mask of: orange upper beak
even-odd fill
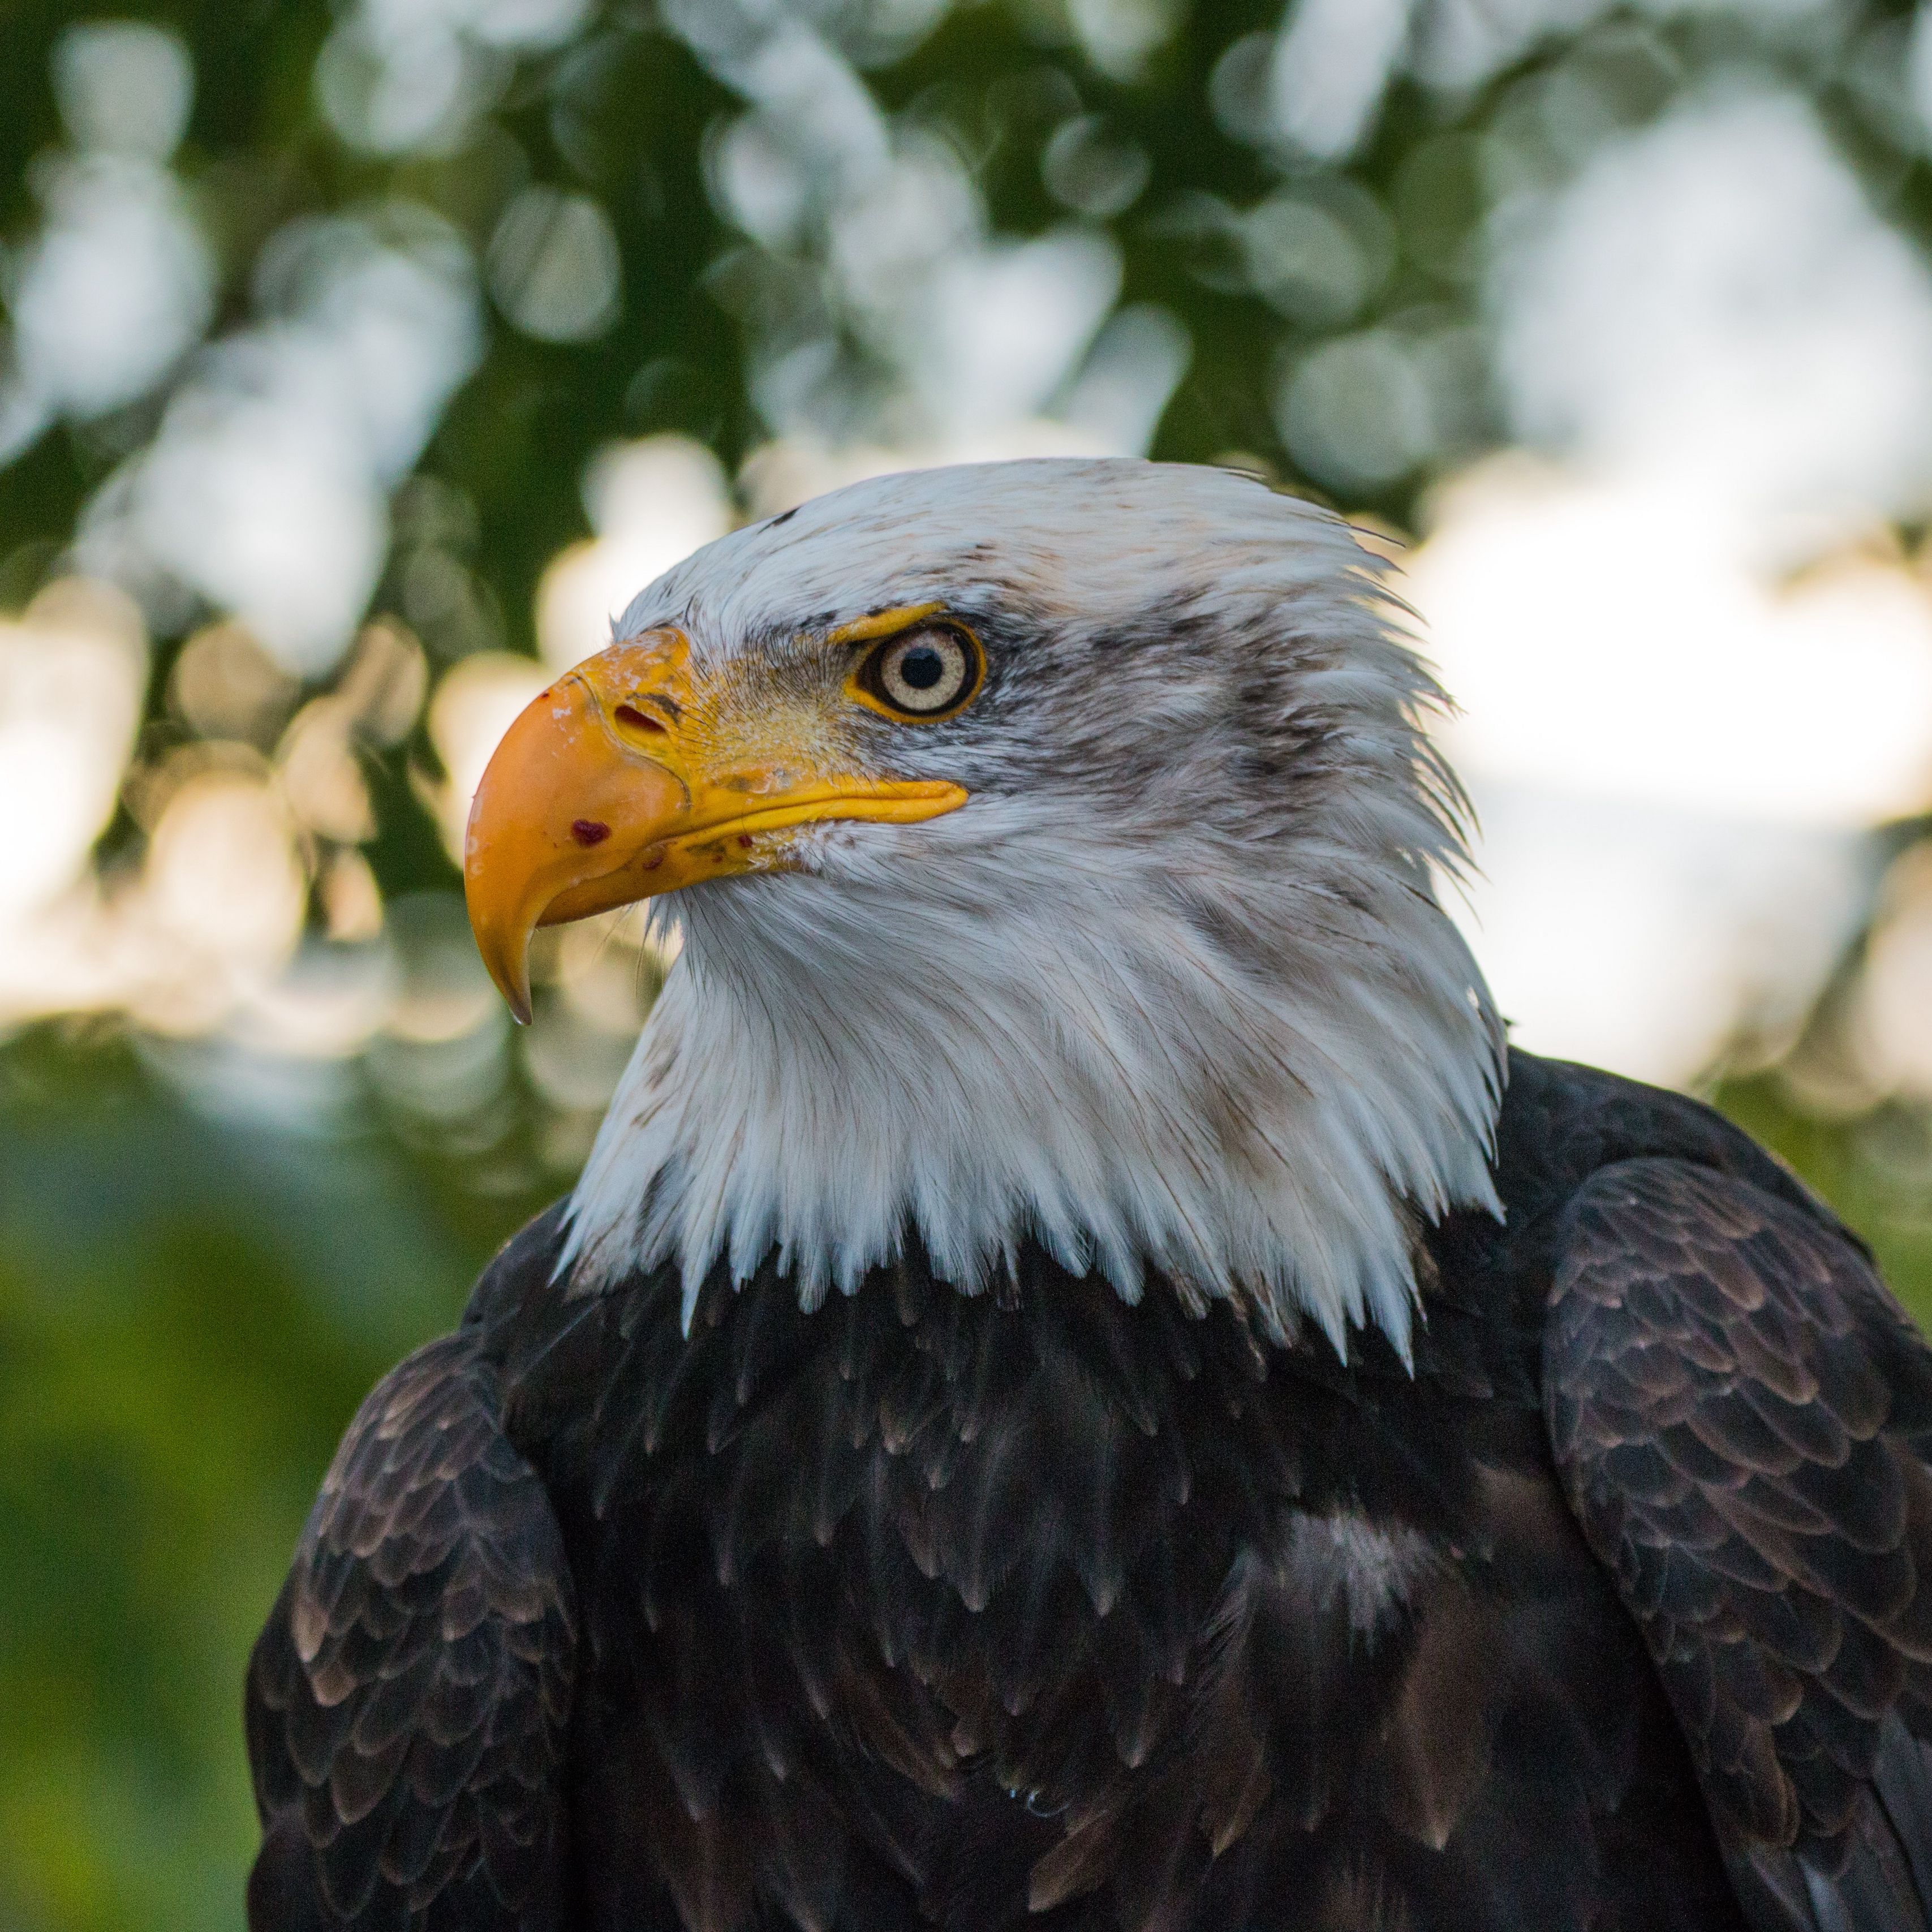
[[[734,732],[694,676],[686,639],[668,632],[613,647],[584,662],[539,694],[512,724],[490,761],[472,803],[464,856],[466,901],[478,948],[494,981],[520,1022],[530,1017],[527,941],[536,926],[568,922],[695,883],[780,864],[766,835],[814,821],[865,820],[906,824],[938,816],[966,802],[964,789],[944,782],[880,781],[848,776],[801,776],[802,759],[793,748],[772,745],[770,731]],[[754,752],[742,740],[752,735],[764,741]]]

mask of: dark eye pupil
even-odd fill
[[[938,684],[945,674],[945,663],[939,652],[930,646],[919,646],[907,652],[900,663],[899,674],[904,683],[914,690],[926,691]]]

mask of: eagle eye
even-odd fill
[[[873,708],[897,719],[928,721],[956,713],[976,693],[984,674],[984,657],[976,640],[960,626],[925,622],[881,641],[862,658],[851,680],[854,693]]]

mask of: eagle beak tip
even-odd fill
[[[506,914],[474,870],[466,866],[465,896],[474,944],[494,985],[518,1024],[529,1024],[532,1017],[532,1000],[528,963],[529,941],[536,920]]]
[[[494,983],[516,1022],[521,1026],[530,1024],[532,1007],[526,954],[527,939],[511,953],[487,943],[480,932],[477,934],[479,952]]]

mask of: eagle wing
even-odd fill
[[[252,1658],[247,1684],[247,1735],[265,1841],[248,1888],[254,1931],[445,1926],[480,1932],[536,1932],[561,1923],[564,1838],[559,1769],[572,1692],[575,1641],[574,1597],[559,1528],[544,1489],[500,1429],[496,1371],[480,1358],[472,1334],[460,1334],[425,1346],[380,1383],[357,1414],[325,1479],[284,1588]]]
[[[1544,1337],[1545,1408],[1556,1463],[1572,1509],[1642,1632],[1685,1736],[1741,1901],[1756,1932],[1882,1932],[1932,1924],[1932,1354],[1850,1239],[1824,1220],[1737,1178],[1670,1159],[1636,1159],[1600,1169],[1566,1208]]]

